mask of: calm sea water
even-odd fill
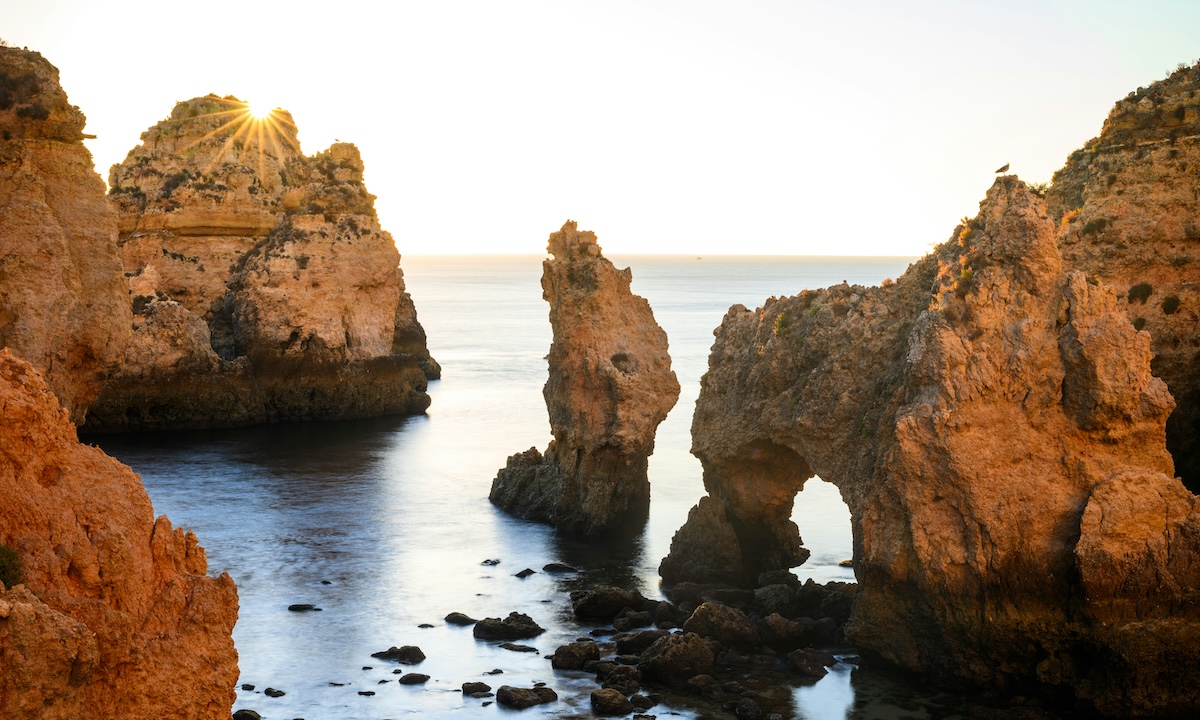
[[[244,684],[236,708],[253,708],[265,718],[352,719],[497,715],[510,712],[460,695],[463,681],[524,685],[544,681],[559,692],[560,702],[524,711],[524,716],[589,717],[588,693],[596,687],[587,674],[555,672],[542,656],[587,631],[572,620],[566,591],[606,583],[635,587],[648,596],[660,596],[656,569],[674,533],[703,492],[700,463],[689,453],[691,416],[715,328],[731,304],[759,307],[766,298],[842,282],[873,284],[902,273],[910,258],[685,257],[615,256],[612,261],[633,270],[633,291],[648,299],[669,338],[674,368],[683,388],[679,402],[658,431],[655,454],[650,458],[651,516],[641,537],[605,544],[560,538],[545,526],[515,520],[494,509],[487,500],[491,480],[510,454],[535,446],[543,450],[551,437],[542,394],[551,334],[540,285],[541,257],[408,257],[403,260],[407,283],[444,378],[431,384],[432,405],[426,416],[337,423],[297,424],[233,431],[93,438],[99,445],[140,473],[158,512],[198,532],[213,574],[228,571],[238,583],[242,610],[234,636]],[[852,554],[848,512],[835,487],[813,478],[797,498],[795,518],[812,558],[795,573],[821,581],[854,579],[838,562]],[[858,687],[846,665],[822,681],[795,689],[793,716],[809,720],[846,719],[871,691]],[[480,618],[526,612],[549,631],[530,642],[539,653],[515,653],[472,638],[471,629],[448,626],[441,618],[455,610]],[[417,667],[397,666],[369,656],[394,645],[419,645],[429,658]],[[423,687],[396,684],[396,668],[432,676]],[[579,567],[578,575],[551,575],[540,571],[550,561]],[[658,707],[650,712],[659,716],[695,717],[687,709]],[[322,612],[288,612],[292,603],[314,603]],[[513,575],[526,567],[539,571],[523,581]],[[271,686],[286,695],[268,699],[261,692]]]

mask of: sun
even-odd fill
[[[252,117],[258,120],[264,120],[270,117],[278,107],[270,104],[263,104],[256,102],[252,102],[248,104],[247,110]]]

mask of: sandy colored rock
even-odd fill
[[[313,156],[302,155],[291,115],[279,109],[263,121],[254,120],[241,100],[209,96],[179,103],[168,118],[148,130],[123,163],[112,167],[110,199],[119,212],[121,248],[129,277],[134,336],[121,370],[106,386],[85,429],[91,432],[242,425],[283,420],[328,419],[422,412],[428,405],[427,380],[439,376],[399,268],[400,257],[390,234],[381,229],[363,179],[363,163],[355,146],[340,142]]]
[[[1059,243],[1066,264],[1084,271],[1117,291],[1121,308],[1135,324],[1152,335],[1153,372],[1167,384],[1178,405],[1167,424],[1167,444],[1175,459],[1176,472],[1193,492],[1200,491],[1200,378],[1195,359],[1200,350],[1200,180],[1195,168],[1200,167],[1200,69],[1200,65],[1177,70],[1165,79],[1131,93],[1113,107],[1099,135],[1071,154],[1064,168],[1055,174],[1047,198],[1053,218],[1060,223]]]
[[[18,552],[22,567],[22,583],[0,591],[0,716],[72,720],[79,718],[148,720],[166,717],[226,720],[231,713],[238,668],[231,634],[238,610],[236,589],[230,576],[206,577],[206,557],[194,534],[172,526],[165,516],[154,518],[151,504],[136,474],[96,448],[80,444],[65,411],[32,366],[0,349],[0,528],[0,543]]]
[[[655,321],[648,302],[630,291],[631,270],[617,270],[602,254],[594,233],[578,230],[575,221],[569,221],[549,238],[548,251],[553,257],[543,263],[542,287],[549,305],[553,339],[548,359],[549,375],[544,392],[554,439],[543,456],[536,448],[511,456],[492,484],[490,500],[511,514],[550,523],[565,531],[594,534],[643,524],[650,504],[647,459],[653,451],[655,431],[677,400],[681,388],[670,366],[666,334]]]
[[[939,678],[1023,693],[1038,683],[1050,696],[1072,695],[1109,716],[1185,716],[1200,709],[1200,693],[1186,679],[1200,673],[1200,532],[1196,531],[1195,499],[1174,477],[1163,425],[1175,405],[1164,383],[1151,374],[1150,335],[1131,326],[1115,291],[1064,265],[1056,244],[1057,227],[1044,202],[1014,176],[999,177],[974,217],[895,282],[882,287],[839,286],[768,301],[756,311],[735,305],[719,327],[693,421],[693,452],[701,459],[710,508],[691,514],[688,521],[731,529],[740,547],[740,565],[703,567],[703,557],[727,558],[727,538],[681,529],[670,555],[683,554],[682,573],[751,584],[760,572],[788,567],[804,554],[790,517],[792,499],[814,473],[837,485],[851,512],[858,593],[847,632],[851,640],[902,666]]]
[[[120,358],[129,336],[130,313],[121,260],[117,250],[116,216],[106,203],[104,186],[82,141],[85,118],[60,87],[57,69],[35,52],[0,46],[0,230],[0,347],[7,347],[42,372],[75,421],[81,422],[104,380]]]

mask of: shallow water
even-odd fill
[[[731,303],[760,306],[765,298],[842,282],[873,284],[902,273],[909,259],[614,257],[616,265],[633,267],[633,291],[646,297],[669,337],[673,364],[683,389],[679,402],[658,433],[649,471],[652,488],[651,515],[642,535],[625,542],[600,544],[561,538],[544,526],[515,520],[494,509],[487,500],[491,480],[510,454],[535,446],[543,450],[551,437],[542,396],[550,329],[540,286],[540,256],[480,258],[404,257],[405,278],[444,378],[431,384],[432,406],[426,416],[333,423],[298,424],[230,431],[91,438],[141,474],[158,513],[196,531],[208,553],[210,573],[229,572],[238,583],[241,607],[236,637],[242,680],[256,690],[240,691],[236,708],[254,708],[265,718],[388,718],[494,714],[509,711],[461,696],[464,681],[519,685],[546,682],[559,692],[559,702],[524,711],[525,716],[590,716],[586,695],[596,687],[590,675],[554,672],[542,655],[587,632],[571,618],[567,590],[606,583],[635,587],[648,596],[659,597],[657,565],[703,489],[699,462],[689,454],[691,415],[715,329]],[[836,564],[850,556],[849,515],[835,487],[813,478],[798,497],[795,518],[812,558],[794,572],[802,578],[853,580],[853,572]],[[471,629],[446,625],[441,618],[453,610],[480,617],[527,612],[548,631],[530,642],[538,653],[515,653],[472,638]],[[845,664],[828,677],[794,692],[791,713],[798,718],[846,718],[865,695]],[[412,668],[370,658],[371,653],[396,645],[419,645],[428,659]],[[396,670],[427,673],[432,679],[424,686],[400,686]],[[579,567],[579,574],[553,575],[540,571],[550,561]],[[695,712],[659,706],[651,714],[694,718]],[[292,603],[313,603],[321,612],[288,612]],[[261,694],[267,686],[287,692],[277,699]],[[523,580],[513,575],[527,566],[539,572]]]

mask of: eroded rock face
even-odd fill
[[[149,498],[135,473],[98,449],[78,443],[73,425],[44,381],[29,364],[0,349],[0,533],[0,543],[15,550],[21,561],[21,583],[0,591],[0,716],[71,720],[77,718],[189,718],[224,720],[230,716],[238,670],[231,633],[238,611],[236,588],[230,576],[206,577],[206,557],[194,534],[172,526],[164,515],[155,520]]]
[[[85,119],[80,109],[70,104],[59,83],[58,71],[38,53],[0,46],[0,209],[0,344],[34,365],[44,376],[76,422],[81,422],[104,380],[120,358],[130,333],[130,310],[117,247],[116,217],[105,201],[104,184],[94,170],[90,154],[82,143]]]
[[[678,399],[680,387],[670,365],[666,334],[655,321],[648,303],[630,291],[630,269],[618,270],[602,255],[593,232],[579,231],[572,220],[549,238],[548,252],[554,256],[543,263],[543,297],[549,302],[553,341],[548,358],[550,375],[544,390],[554,440],[543,455],[534,448],[511,457],[493,482],[490,500],[509,513],[550,523],[566,531],[593,534],[643,522],[648,512],[647,458],[653,451],[655,431]]]
[[[719,328],[693,421],[693,451],[702,461],[709,502],[688,519],[721,532],[681,530],[661,568],[664,578],[748,581],[760,572],[794,565],[804,554],[790,516],[792,497],[814,473],[838,486],[851,511],[859,592],[847,632],[852,640],[903,666],[939,677],[1026,693],[1038,686],[1054,695],[1074,695],[1109,715],[1180,715],[1200,709],[1200,694],[1184,680],[1200,671],[1200,507],[1174,476],[1163,427],[1174,404],[1165,384],[1151,374],[1150,335],[1131,326],[1114,292],[1063,266],[1047,205],[1011,175],[991,187],[978,215],[893,284],[876,288],[841,286],[768,301],[760,310],[732,307]],[[706,538],[724,538],[709,556],[729,558],[731,536],[741,563],[704,565]]]
[[[390,234],[381,229],[363,179],[363,163],[355,146],[341,142],[309,158],[301,154],[291,116],[280,109],[264,120],[254,120],[241,100],[209,96],[179,103],[169,118],[142,134],[143,143],[110,172],[110,198],[120,216],[120,241],[132,296],[133,338],[121,371],[106,386],[85,429],[92,431],[231,426],[284,420],[345,418],[422,411],[428,406],[427,379],[439,377],[398,265],[400,258]]]
[[[1200,491],[1200,372],[1196,364],[1200,351],[1200,179],[1195,169],[1200,165],[1200,67],[1182,68],[1164,80],[1139,89],[1115,105],[1099,136],[1071,155],[1065,167],[1056,174],[1047,196],[1052,215],[1060,223],[1059,242],[1066,265],[1081,269],[1118,291],[1119,304],[1131,321],[1152,334],[1153,372],[1166,382],[1178,405],[1167,424],[1167,444],[1175,459],[1177,473],[1193,492]]]

